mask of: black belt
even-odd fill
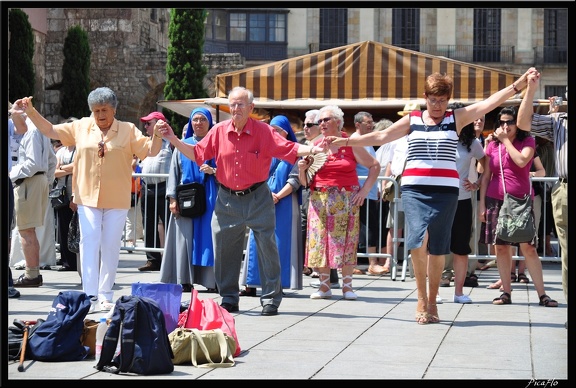
[[[145,186],[149,189],[154,188],[158,186],[165,186],[166,184],[166,182],[164,181],[162,182],[160,182],[156,184],[146,184],[145,182]]]
[[[13,182],[17,186],[21,184],[26,179],[30,177],[25,177],[27,178],[20,178]],[[43,171],[38,171],[32,176],[34,176],[46,173]]]
[[[567,178],[559,178],[559,181],[562,183],[566,183],[567,185],[568,181]]]
[[[222,189],[230,194],[232,194],[238,196],[243,196],[248,194],[254,191],[258,188],[263,184],[266,182],[264,181],[255,184],[243,190],[233,190],[221,184],[219,185]]]

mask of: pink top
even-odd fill
[[[506,148],[503,144],[493,141],[488,144],[485,155],[489,157],[489,164],[492,175],[487,190],[486,195],[499,200],[503,200],[504,194],[500,170],[500,163],[498,146],[500,146],[502,155],[502,163],[506,188],[506,192],[518,197],[522,197],[531,191],[531,184],[529,172],[532,162],[527,163],[524,167],[520,167],[511,160]],[[531,135],[522,141],[515,139],[513,143],[514,147],[520,151],[526,147],[535,148],[535,140]],[[532,197],[535,195],[532,190]]]
[[[273,157],[284,160],[292,164],[296,162],[298,149],[300,144],[288,140],[279,135],[271,126],[263,122],[250,118],[240,133],[236,132],[232,119],[221,122],[215,125],[202,140],[198,142],[194,150],[196,161],[198,166],[210,159],[215,158],[217,169],[216,178],[223,185],[233,190],[243,190],[257,183],[268,180],[271,161]]]

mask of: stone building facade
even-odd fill
[[[166,79],[169,14],[168,8],[104,8],[100,9],[46,8],[44,10],[47,23],[45,34],[35,29],[35,42],[36,46],[35,63],[37,75],[37,99],[41,101],[38,107],[49,121],[56,123],[63,119],[59,114],[60,108],[60,99],[59,86],[62,80],[63,48],[68,29],[75,25],[81,26],[88,34],[91,50],[90,85],[91,89],[102,86],[108,86],[117,93],[119,103],[116,117],[120,120],[133,122],[139,126],[139,118],[158,108],[156,102],[163,99],[163,91]],[[239,54],[204,54],[203,59],[208,71],[204,84],[210,96],[214,91],[213,80],[217,74],[241,69],[245,67],[244,60]],[[24,9],[28,14],[41,11],[38,9]]]

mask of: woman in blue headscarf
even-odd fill
[[[273,197],[275,205],[276,222],[275,235],[281,263],[281,280],[283,289],[302,289],[303,252],[300,214],[301,196],[300,184],[298,179],[289,179],[293,164],[274,158],[272,161],[267,182]],[[245,289],[240,292],[240,296],[256,296],[256,288],[261,285],[256,245],[252,231],[249,232],[247,248],[240,283],[245,285]],[[283,137],[294,142],[298,141],[287,117],[280,115],[271,120],[270,125]]]
[[[166,197],[170,202],[169,208],[171,213],[166,238],[164,254],[160,271],[160,282],[182,284],[184,291],[190,292],[194,284],[199,284],[205,287],[211,292],[217,291],[213,268],[214,264],[214,257],[212,240],[211,221],[218,190],[215,177],[216,171],[216,166],[213,159],[199,166],[177,150],[174,150],[166,190]],[[206,189],[206,210],[204,214],[194,218],[182,217],[179,211],[176,190],[177,185],[199,181],[204,184]],[[200,107],[193,110],[190,115],[184,138],[184,143],[195,144],[201,140],[213,126],[212,116],[208,109]]]

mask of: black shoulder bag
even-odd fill
[[[176,188],[176,196],[178,203],[180,215],[184,217],[189,217],[191,218],[198,217],[204,214],[206,210],[206,192],[204,184],[206,180],[206,174],[202,183],[194,182],[178,185]]]

